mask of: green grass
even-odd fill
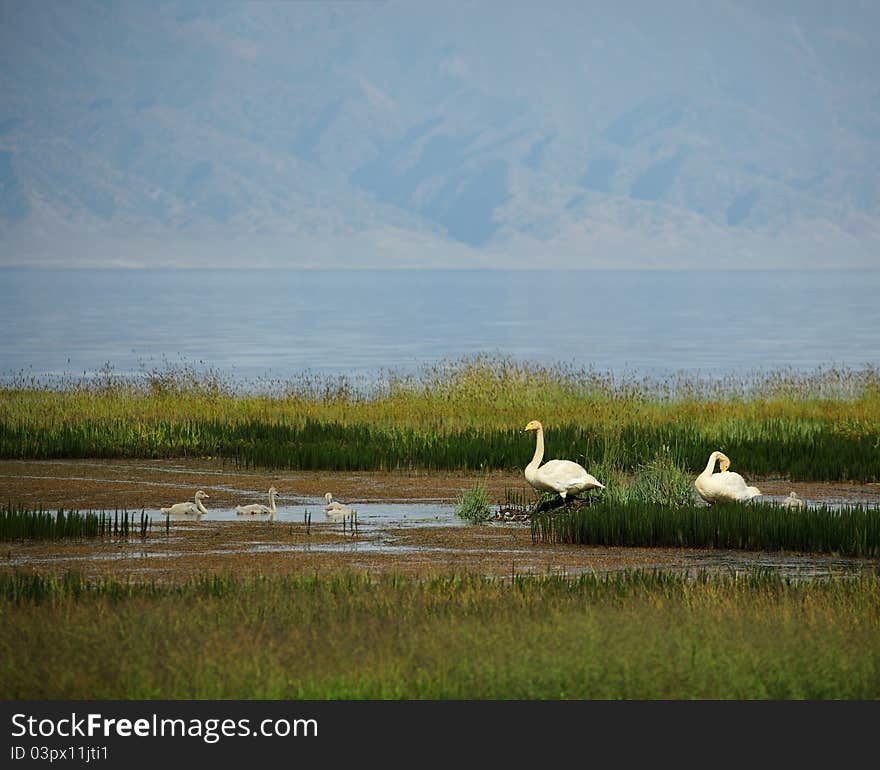
[[[0,508],[0,541],[31,539],[49,539],[95,537],[128,537],[134,535],[145,537],[152,528],[152,521],[142,512],[137,519],[135,514],[124,511],[111,514],[104,512],[91,512],[83,513],[73,510],[58,509],[54,514],[40,509],[32,510],[19,505],[8,504]]]
[[[237,698],[281,699],[366,698],[496,699],[645,698],[880,699],[880,579],[877,575],[793,583],[768,574],[688,580],[676,575],[634,572],[608,576],[521,578],[506,581],[463,576],[420,580],[391,576],[376,579],[355,575],[253,579],[214,577],[174,585],[27,575],[0,575],[0,692],[12,699],[78,699]]]
[[[822,506],[792,510],[770,504],[716,504],[711,506],[685,505],[673,506],[652,502],[634,502],[622,504],[600,499],[588,505],[547,513],[537,513],[532,518],[532,539],[540,542],[635,547],[682,547],[830,553],[846,556],[880,558],[880,510],[857,506],[834,509]]]
[[[616,463],[613,458],[608,458],[600,465],[594,468],[594,473],[605,485],[605,491],[598,493],[592,493],[590,499],[603,499],[613,504],[622,505],[633,503],[648,503],[664,505],[687,505],[693,503],[695,491],[693,486],[694,476],[673,453],[668,446],[661,446],[651,459],[638,465],[630,477],[618,459]]]
[[[484,485],[478,483],[472,488],[461,493],[456,503],[455,512],[457,516],[474,524],[479,524],[484,522],[492,516],[487,489]]]
[[[707,384],[687,377],[658,383],[619,381],[592,372],[521,364],[505,359],[477,358],[451,362],[413,378],[387,377],[371,387],[357,388],[344,380],[296,379],[260,392],[243,390],[213,377],[201,379],[191,373],[152,373],[136,380],[107,377],[99,382],[66,382],[56,386],[25,379],[0,389],[0,458],[145,458],[220,457],[237,466],[313,470],[389,470],[409,468],[455,470],[522,469],[532,456],[534,437],[521,431],[528,419],[541,419],[546,429],[547,457],[573,459],[593,471],[609,467],[634,472],[665,451],[690,474],[702,469],[711,450],[721,450],[732,458],[735,470],[752,477],[782,476],[797,480],[880,480],[880,374],[873,368],[857,371],[820,370],[808,376],[783,372]]]

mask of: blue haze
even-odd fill
[[[365,268],[699,268],[707,262],[742,268],[877,268],[880,264],[880,91],[877,87],[880,4],[860,1],[642,0],[427,2],[206,2],[202,0],[35,2],[0,2],[0,267],[278,267]]]

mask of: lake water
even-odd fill
[[[108,364],[119,375],[170,364],[210,367],[222,375],[247,381],[290,377],[305,373],[371,378],[384,369],[416,374],[425,365],[482,352],[535,362],[659,377],[681,370],[709,377],[781,368],[806,371],[829,366],[855,367],[880,364],[880,271],[816,272],[616,272],[392,271],[55,271],[0,269],[0,376],[7,378],[22,371],[40,376],[91,374]]]

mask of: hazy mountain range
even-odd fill
[[[1,0],[0,5],[0,264],[110,265],[521,266],[626,267],[880,266],[880,6],[870,2],[342,2],[34,2]]]

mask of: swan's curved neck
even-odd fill
[[[528,469],[533,470],[539,466],[543,458],[544,450],[544,442],[543,429],[539,427],[536,431],[536,449],[532,460],[527,467]]]
[[[270,508],[273,514],[276,513],[276,506],[275,499],[276,493],[272,492],[269,496],[270,500]]]
[[[203,504],[201,500],[202,499],[198,499],[197,498],[196,503],[198,510],[202,513],[207,515],[208,511]]]
[[[713,452],[710,456],[706,467],[704,471],[705,474],[713,474],[714,470],[718,457],[717,453]]]

